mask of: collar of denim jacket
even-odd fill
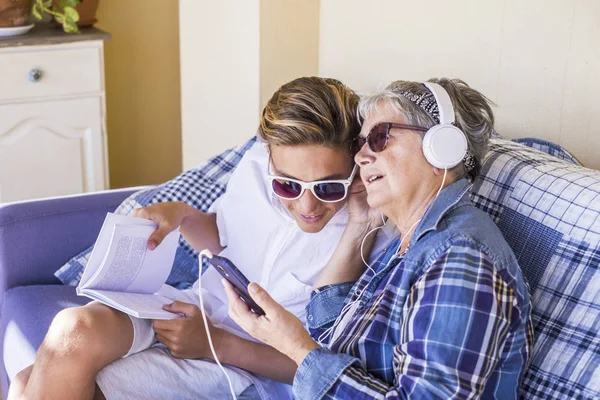
[[[416,229],[411,240],[411,246],[415,243],[424,235],[430,231],[436,230],[440,222],[453,208],[457,206],[463,201],[471,201],[463,196],[471,189],[472,185],[465,177],[455,182],[443,189],[440,193],[429,206]]]

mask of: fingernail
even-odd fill
[[[222,285],[225,286],[226,285],[225,282],[226,281],[223,277],[221,280]]]
[[[150,241],[148,245],[148,247],[150,250],[154,250],[156,246],[156,242],[154,241]]]
[[[258,285],[254,283],[251,283],[248,288],[249,292],[254,294],[258,292]]]
[[[167,309],[171,308],[171,307],[173,303],[171,303],[163,305],[163,309]]]

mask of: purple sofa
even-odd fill
[[[61,284],[53,274],[56,269],[80,251],[94,243],[107,212],[113,211],[128,196],[140,188],[130,188],[89,194],[36,200],[0,205],[0,343],[4,344],[0,348],[0,382],[4,399],[8,393],[9,377],[33,362],[36,350],[42,341],[51,321],[57,312],[66,307],[85,304],[88,300],[75,294],[75,289]]]

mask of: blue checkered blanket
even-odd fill
[[[535,340],[531,363],[521,388],[521,397],[525,399],[600,399],[600,172],[581,167],[575,158],[559,146],[535,139],[521,139],[525,145],[494,138],[478,179],[474,183],[471,198],[476,205],[490,214],[499,227],[518,258],[532,293]],[[117,209],[116,213],[127,214],[134,208],[165,201],[183,201],[205,212],[215,199],[223,193],[231,173],[247,149],[254,143],[253,139],[243,145],[225,152],[197,168],[188,171],[166,184],[134,194]],[[188,288],[198,276],[197,254],[182,238],[168,283],[179,288]],[[78,283],[90,252],[88,248],[55,273],[64,283],[74,285]]]

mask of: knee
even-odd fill
[[[62,356],[75,356],[82,352],[89,356],[93,355],[95,350],[101,351],[97,343],[101,340],[100,333],[101,329],[99,321],[95,318],[93,311],[85,307],[75,307],[66,309],[59,312],[53,320],[45,339],[40,348],[41,352],[49,353],[53,355]]]

